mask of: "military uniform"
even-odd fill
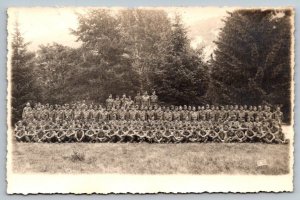
[[[121,101],[118,97],[114,100],[113,107],[119,109],[121,105]]]
[[[283,113],[279,110],[281,109],[277,109],[273,114],[273,119],[278,122],[279,122],[280,125],[283,117]]]
[[[25,119],[25,120],[29,118],[29,115],[31,111],[32,113],[32,108],[31,108],[29,103],[25,106],[27,107],[24,107],[22,115],[22,118]]]
[[[113,106],[114,102],[114,101],[111,97],[111,96],[107,99],[106,100],[106,108],[109,110],[111,110]]]
[[[137,111],[133,109],[132,109],[130,110],[129,111],[129,120],[134,121],[136,120]]]
[[[198,121],[198,112],[194,110],[195,111],[191,111],[191,120],[194,121]]]
[[[182,110],[181,115],[182,122],[183,121],[190,121],[190,117],[189,112],[188,110]]]
[[[152,109],[147,111],[147,116],[148,120],[152,121],[155,120],[155,113]]]
[[[139,107],[140,109],[141,103],[141,97],[139,93],[135,96],[135,105]]]
[[[180,118],[181,114],[178,110],[174,110],[176,111],[173,111],[172,115],[173,113],[173,120],[176,121],[180,121]]]
[[[172,121],[172,112],[170,110],[166,110],[163,115],[165,117],[163,117],[165,121]]]
[[[163,120],[163,111],[161,109],[157,109],[155,112],[156,120]]]
[[[150,97],[150,104],[154,106],[157,105],[158,97],[154,92],[153,93]]]
[[[126,114],[126,110],[122,109],[118,111],[118,119],[121,120],[125,120]]]
[[[139,120],[144,121],[147,119],[146,115],[146,111],[145,110],[141,110],[138,112]]]
[[[147,107],[151,106],[150,105],[150,98],[148,94],[146,92],[141,98],[141,104],[142,108]]]

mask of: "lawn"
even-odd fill
[[[18,173],[65,173],[69,174],[76,173],[115,173],[138,174],[273,174],[285,174],[289,173],[289,145],[287,144],[235,143],[188,143],[178,144],[116,143],[77,143],[59,144],[37,143],[17,143],[13,142],[13,172]]]

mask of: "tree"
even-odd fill
[[[77,98],[77,96],[71,93],[73,86],[70,86],[70,82],[73,78],[73,76],[76,72],[78,63],[80,63],[81,57],[77,49],[75,49],[55,43],[51,45],[41,45],[37,52],[37,56],[35,60],[36,66],[34,72],[36,79],[37,84],[41,89],[41,101],[47,103],[62,103],[69,102]]]
[[[165,57],[165,61],[156,72],[155,89],[160,97],[160,100],[166,103],[179,105],[188,104],[199,104],[205,102],[204,96],[206,93],[208,81],[207,71],[207,67],[202,58],[202,50],[195,51],[190,46],[190,42],[188,38],[187,33],[183,25],[179,16],[175,16],[175,21],[172,27],[172,33],[167,48],[168,52]]]
[[[97,101],[104,102],[105,99],[110,93],[115,94],[120,94],[125,93],[131,95],[135,94],[140,86],[138,75],[133,69],[130,58],[128,56],[128,52],[126,49],[126,45],[122,37],[119,18],[115,16],[107,10],[103,9],[94,9],[83,15],[78,15],[79,23],[78,29],[73,31],[73,34],[77,36],[78,41],[82,42],[81,50],[84,54],[84,58],[80,66],[78,73],[74,75],[74,81],[81,84],[76,88],[82,92],[82,97],[92,101]]]
[[[11,79],[12,87],[11,93],[12,92],[11,104],[12,108],[12,124],[21,119],[22,115],[22,111],[25,106],[27,102],[32,102],[30,103],[36,102],[39,97],[39,91],[34,82],[34,77],[32,73],[33,65],[33,59],[35,55],[34,53],[28,51],[27,47],[29,43],[25,42],[20,32],[18,22],[16,22],[14,31],[12,35],[12,40],[11,47],[12,51],[11,64],[11,71],[12,75]]]
[[[132,65],[134,70],[138,73],[140,80],[141,85],[140,88],[142,90],[151,90],[153,87],[153,81],[151,77],[153,77],[155,69],[161,65],[163,61],[164,56],[167,52],[167,45],[168,45],[171,32],[171,23],[168,17],[166,12],[162,10],[140,9],[127,9],[121,11],[119,15],[122,37],[123,40],[126,45],[126,49],[131,60]]]
[[[213,103],[230,104],[263,104],[282,105],[285,117],[285,121],[289,121],[291,105],[290,102],[291,70],[291,25],[290,21],[291,15],[291,10],[239,10],[232,12],[224,21],[226,25],[222,29],[218,39],[216,42],[217,48],[214,53],[215,57],[212,62],[212,66],[210,94],[210,98]]]

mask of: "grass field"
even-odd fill
[[[276,144],[246,143],[242,144],[228,143],[210,143],[158,144],[112,143],[77,143],[59,144],[37,143],[13,143],[13,171],[17,173],[116,173],[139,174],[243,174],[285,174],[289,172],[289,145],[285,144]]]

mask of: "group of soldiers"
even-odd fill
[[[127,109],[132,107],[133,106],[136,108],[143,108],[152,106],[156,106],[158,101],[158,97],[155,92],[154,90],[152,93],[152,95],[148,95],[148,93],[149,92],[145,91],[142,96],[140,92],[136,93],[138,94],[132,100],[131,96],[126,97],[126,94],[123,94],[122,98],[121,98],[117,95],[115,99],[114,100],[111,93],[108,98],[107,100],[106,98],[106,106],[107,110],[116,109]]]
[[[256,142],[279,143],[285,142],[284,134],[282,133],[281,124],[283,115],[279,107],[271,109],[269,106],[240,106],[234,105],[217,106],[213,105],[199,106],[159,106],[157,103],[157,96],[155,101],[150,98],[154,93],[150,97],[145,92],[144,95],[136,95],[143,98],[137,98],[133,101],[124,94],[121,99],[117,97],[113,100],[111,95],[106,102],[106,106],[98,105],[87,105],[84,101],[72,104],[56,105],[43,105],[39,103],[33,107],[28,103],[23,111],[22,120],[16,123],[15,128],[15,134],[17,141],[30,142],[138,142],[161,143],[196,142]],[[142,97],[147,95],[147,99]]]

